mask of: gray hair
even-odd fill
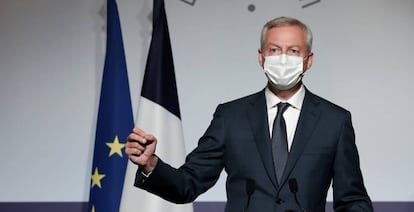
[[[268,30],[275,27],[288,26],[298,26],[302,29],[304,33],[306,38],[307,48],[308,53],[310,53],[312,49],[312,43],[313,37],[312,32],[305,24],[298,20],[293,18],[287,17],[279,17],[272,20],[271,20],[264,25],[262,30],[261,32],[260,45],[262,50],[264,47],[264,42],[265,36]]]

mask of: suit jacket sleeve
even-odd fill
[[[334,161],[333,172],[333,181],[334,203],[335,211],[356,211],[360,212],[365,211],[373,211],[372,204],[364,186],[363,179],[360,169],[358,151],[355,142],[355,136],[351,120],[351,114],[348,112],[343,126],[341,130]]]

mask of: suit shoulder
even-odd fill
[[[230,107],[230,108],[235,106],[239,107],[245,104],[247,105],[253,102],[256,102],[263,98],[264,99],[264,90],[257,92],[246,96],[231,100],[220,104],[221,107]]]
[[[261,104],[265,107],[265,99],[264,90],[257,92],[246,96],[235,99],[219,104],[216,109],[215,114],[216,114],[239,115],[244,114],[246,110],[250,109],[253,104]]]
[[[345,114],[343,113],[349,114],[350,112],[350,111],[343,107],[329,100],[317,95],[312,93],[308,91],[305,97],[306,98],[310,98],[311,100],[312,101],[316,103],[321,107],[324,109],[326,109],[329,111],[336,111],[334,112]]]

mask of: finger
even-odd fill
[[[143,151],[142,151],[138,149],[133,149],[132,151],[132,155],[138,156],[138,157],[142,155]]]
[[[152,135],[148,134],[140,135],[133,133],[129,135],[127,140],[130,142],[137,142],[145,146],[151,143],[157,139]]]
[[[126,148],[126,150],[135,151],[133,150],[137,149],[141,151],[144,151],[145,149],[145,147],[141,144],[138,142],[127,142],[125,146]]]
[[[132,155],[130,155],[129,158],[134,164],[140,165],[141,161],[140,156]]]
[[[139,147],[131,147],[131,145],[126,145],[125,152],[128,155],[134,155],[138,156],[142,154],[145,150],[145,148]]]
[[[156,141],[155,135],[154,137],[152,134],[146,134],[144,137],[145,141],[146,140],[145,144],[147,144],[147,145],[152,142]]]
[[[139,128],[134,128],[132,131],[132,133],[134,133],[143,137],[144,137],[146,133],[141,129]]]
[[[142,130],[138,128],[133,128],[131,133],[129,135],[127,139],[128,140],[134,141],[138,141],[139,139],[139,137],[143,137],[145,136],[145,132]]]
[[[136,142],[127,142],[125,145],[125,152],[128,154],[132,154],[132,152],[136,149],[137,149],[138,146]]]
[[[132,133],[128,136],[127,141],[130,142],[135,142],[142,143],[146,143],[146,138],[145,140],[144,136],[134,133]]]
[[[143,166],[147,164],[150,157],[148,156],[143,153],[141,154],[134,154],[128,155],[128,158],[135,164]]]

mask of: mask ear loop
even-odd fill
[[[310,53],[306,55],[303,59],[304,62],[306,60],[309,59],[309,57],[313,55],[313,52],[310,52]]]
[[[309,59],[309,57],[313,55],[313,52],[310,52],[310,53],[306,55],[303,59],[303,63],[304,62]],[[300,75],[300,76],[302,79],[304,75],[306,71],[307,70],[303,70],[301,74]]]

